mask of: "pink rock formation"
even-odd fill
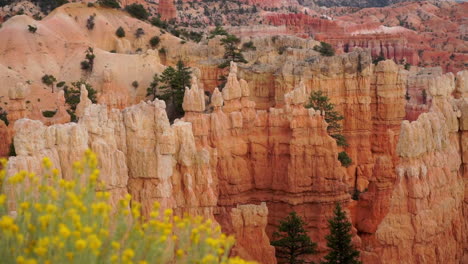
[[[386,59],[393,59],[396,63],[405,62],[409,63],[412,65],[418,65],[419,61],[419,57],[416,50],[408,46],[408,40],[402,35],[378,33],[374,34],[341,35],[336,36],[326,33],[324,34],[319,34],[317,37],[318,40],[324,41],[333,45],[338,53],[344,53],[353,51],[354,49],[358,47],[370,50],[373,58],[376,58],[382,56]]]
[[[397,178],[396,185],[391,196],[389,210],[376,230],[374,236],[363,239],[364,247],[372,248],[372,252],[366,250],[363,255],[363,261],[375,263],[394,263],[395,260],[410,263],[458,263],[463,257],[463,245],[466,236],[463,217],[464,184],[460,172],[461,160],[456,135],[458,131],[457,117],[459,112],[455,111],[448,94],[454,90],[453,75],[439,76],[430,88],[431,94],[434,98],[433,105],[429,113],[424,113],[414,122],[410,123],[406,121],[402,122],[401,132],[396,149],[400,161],[396,167]]]
[[[174,0],[159,0],[159,7],[158,12],[160,15],[162,20],[168,20],[173,19],[177,17],[177,11],[175,7]]]
[[[84,114],[85,109],[89,107],[92,103],[92,102],[88,97],[88,90],[87,90],[85,85],[83,83],[80,88],[80,101],[76,108],[76,112],[75,113],[78,118],[81,118]]]
[[[232,224],[237,243],[233,250],[233,254],[237,255],[244,259],[258,261],[261,263],[275,264],[277,262],[275,257],[275,251],[274,247],[270,245],[270,241],[265,231],[268,219],[268,208],[264,202],[259,205],[239,205],[235,208],[232,209],[230,215],[232,220]]]
[[[103,79],[102,90],[99,95],[98,99],[98,103],[107,105],[108,109],[123,109],[129,105],[130,98],[128,90],[120,89],[120,87],[114,84],[112,76],[112,70],[106,68],[103,72]]]

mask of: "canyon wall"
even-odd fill
[[[186,89],[183,105],[186,115],[170,125],[163,101],[144,102],[119,110],[83,102],[83,110],[78,124],[62,124],[47,126],[38,121],[20,119],[15,122],[15,146],[18,155],[9,159],[8,174],[23,169],[40,172],[40,158],[50,156],[64,178],[72,178],[72,161],[79,159],[86,148],[90,148],[98,155],[105,188],[113,193],[112,203],[127,193],[142,204],[143,215],[147,215],[154,201],[159,201],[163,208],[173,208],[176,214],[188,213],[214,219],[220,224],[225,232],[236,234],[238,241],[234,252],[246,258],[274,264],[274,251],[268,239],[279,223],[290,211],[295,211],[304,218],[309,235],[318,242],[320,257],[326,250],[324,237],[328,232],[327,218],[331,217],[335,203],[340,202],[348,208],[355,227],[354,243],[362,249],[364,263],[426,263],[434,260],[452,263],[461,259],[466,248],[466,224],[463,215],[466,205],[464,175],[459,170],[462,163],[458,141],[458,108],[464,101],[456,101],[450,96],[455,86],[454,75],[440,75],[426,86],[432,102],[430,112],[421,114],[415,122],[405,121],[405,93],[408,73],[389,60],[373,66],[368,53],[358,51],[327,60],[317,68],[299,67],[295,71],[276,76],[282,86],[294,85],[294,89],[279,89],[276,108],[256,109],[253,95],[258,87],[238,77],[242,71],[232,63],[224,90],[214,89],[209,109],[205,102],[204,91],[195,78],[191,88]],[[312,90],[323,90],[345,115],[344,132],[350,144],[345,149],[354,160],[349,168],[342,167],[336,156],[342,150],[328,134],[321,113],[303,106]],[[466,74],[462,73],[457,81],[460,94],[466,93]],[[355,189],[361,192],[357,201],[350,201],[350,193]],[[436,241],[448,241],[442,246]]]
[[[428,93],[433,97],[431,109],[426,113],[421,114],[415,122],[403,121],[396,151],[399,161],[395,168],[396,176],[395,185],[391,194],[388,212],[375,230],[362,230],[367,233],[361,235],[363,242],[363,261],[371,263],[463,263],[463,250],[466,245],[466,220],[464,214],[465,189],[461,167],[462,162],[458,118],[461,114],[456,101],[450,96],[455,88],[454,77],[452,73],[429,79]]]

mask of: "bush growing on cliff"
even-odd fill
[[[338,154],[338,160],[341,162],[342,166],[347,167],[348,167],[352,164],[352,160],[345,151],[343,151]]]
[[[34,34],[34,32],[35,34],[37,30],[37,26],[33,25],[28,25],[28,31]]]
[[[276,256],[279,262],[277,263],[298,264],[308,263],[303,258],[307,255],[316,254],[317,244],[311,241],[304,227],[305,224],[301,217],[294,212],[291,212],[286,218],[280,221],[280,225],[278,231],[273,233],[273,241],[271,241],[271,245],[275,247],[276,251]]]
[[[56,78],[52,75],[45,74],[42,78],[42,82],[46,85],[50,87],[51,87],[52,93],[54,93],[54,83],[57,81]]]
[[[325,261],[321,264],[338,264],[342,263],[351,264],[360,264],[362,263],[359,259],[360,252],[353,247],[352,243],[351,224],[346,217],[346,213],[342,210],[341,205],[337,202],[334,212],[334,217],[328,220],[330,230],[330,234],[326,236],[327,246],[331,251],[324,257]]]
[[[244,264],[250,263],[239,259],[229,258],[230,250],[235,241],[233,237],[222,234],[220,227],[200,217],[174,217],[171,209],[162,210],[156,201],[148,217],[141,217],[141,205],[132,199],[131,195],[127,194],[112,207],[110,198],[113,194],[105,190],[104,185],[100,180],[100,174],[96,155],[87,150],[82,161],[73,163],[73,179],[61,179],[59,170],[54,168],[50,159],[44,158],[42,162],[43,176],[23,171],[5,178],[6,172],[0,170],[0,247],[1,262],[6,264],[21,263],[84,263],[88,264],[99,263],[211,263]],[[0,168],[6,168],[6,160],[2,159]],[[11,215],[11,206],[15,204],[15,216]]]
[[[423,89],[421,94],[422,98],[422,102],[423,104],[427,104],[427,93],[425,89]]]
[[[88,47],[88,48],[86,51],[85,60],[81,62],[81,69],[86,71],[88,72],[92,72],[94,64],[95,54],[94,56],[94,51],[92,47]]]
[[[138,38],[139,38],[144,35],[145,35],[145,30],[144,32],[143,28],[138,28],[135,33],[135,37]]]
[[[160,37],[158,36],[153,36],[150,40],[149,42],[152,48],[154,48],[158,46],[160,42]]]
[[[116,31],[116,35],[118,38],[122,38],[125,37],[125,30],[120,26]]]
[[[105,7],[119,9],[120,7],[120,5],[118,1],[114,0],[98,0],[97,3],[102,6]]]
[[[324,95],[322,91],[313,91],[309,99],[309,103],[306,106],[306,108],[312,108],[316,110],[320,110],[320,111],[325,113],[325,120],[328,125],[327,130],[330,135],[335,138],[339,146],[347,146],[346,138],[341,134],[342,127],[339,122],[345,118],[339,113],[335,109],[335,105],[330,102],[328,96]]]
[[[97,103],[97,91],[89,84],[84,81],[77,81],[71,83],[71,86],[64,85],[64,93],[65,101],[68,106],[67,112],[68,112],[71,117],[71,121],[73,122],[77,122],[78,120],[75,113],[77,106],[78,105],[80,101],[81,90],[81,85],[85,85],[86,88],[88,92],[88,97],[93,103]]]
[[[314,50],[319,52],[322,56],[333,56],[335,55],[335,51],[333,47],[328,43],[324,42],[320,42],[320,46],[316,46],[313,48]]]
[[[90,18],[87,19],[87,23],[86,26],[88,30],[93,30],[95,25],[95,24],[94,20],[96,15],[94,14],[88,17]]]
[[[14,142],[11,142],[9,147],[9,151],[8,156],[11,157],[18,155],[16,153],[16,152],[14,144]],[[1,187],[1,183],[0,185]]]
[[[146,20],[149,16],[149,14],[145,8],[140,4],[132,3],[134,4],[128,5],[125,8],[125,9],[130,15],[138,19],[142,20]]]
[[[0,109],[0,120],[2,120],[7,126],[9,125],[9,121],[7,115],[8,115],[7,111],[5,111],[1,106]]]

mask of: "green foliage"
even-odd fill
[[[242,51],[252,50],[255,51],[256,49],[256,48],[252,41],[251,41],[244,43],[242,46]]]
[[[52,75],[45,74],[42,78],[42,82],[48,86],[50,86],[52,90],[52,94],[54,91],[54,83],[57,81],[55,77]]]
[[[314,50],[319,52],[322,56],[333,56],[335,55],[335,51],[333,47],[328,43],[324,42],[320,42],[320,46],[316,46],[313,48]]]
[[[120,26],[116,31],[115,33],[117,37],[121,38],[125,37],[125,30]]]
[[[155,17],[153,17],[150,22],[151,22],[152,25],[160,28],[167,29],[168,27],[168,23],[162,20],[161,20],[159,16]]]
[[[230,34],[221,26],[216,26],[216,28],[212,31],[210,33],[209,39],[213,38],[218,35],[224,36],[228,36]]]
[[[9,147],[9,151],[8,156],[10,157],[18,155],[16,153],[16,152],[14,144],[14,142],[11,142]]]
[[[94,61],[95,57],[93,48],[89,47],[88,48],[86,51],[85,60],[81,62],[81,69],[90,72],[92,72],[94,64]]]
[[[352,164],[352,160],[345,151],[343,151],[338,154],[338,160],[341,162],[342,166],[347,167],[348,167]]]
[[[376,65],[381,61],[384,61],[385,59],[386,58],[382,55],[379,55],[378,57],[373,60],[373,64]]]
[[[138,28],[135,33],[135,37],[138,38],[139,38],[146,33],[144,32],[143,28]]]
[[[46,111],[42,111],[42,115],[47,118],[51,118],[51,117],[55,116],[55,115],[57,112],[57,110],[44,110]]]
[[[9,121],[7,116],[8,114],[4,109],[0,107],[0,120],[2,120],[7,126],[9,125]]]
[[[240,44],[240,39],[234,35],[230,34],[227,34],[221,41],[222,44],[225,50],[225,52],[223,56],[224,62],[219,65],[218,64],[218,68],[225,68],[229,66],[231,61],[239,63],[247,63],[247,62],[243,56],[243,55],[238,47],[239,42]]]
[[[335,105],[329,102],[329,98],[325,95],[324,95],[322,91],[313,91],[309,99],[309,103],[306,106],[306,108],[312,108],[316,110],[320,110],[320,111],[325,113],[325,120],[328,125],[327,130],[330,135],[335,138],[339,146],[347,146],[346,138],[341,134],[342,127],[339,121],[343,120],[344,118],[340,113],[335,110]]]
[[[136,80],[132,82],[132,87],[136,88],[134,89],[138,88],[139,85],[138,80],[137,82]]]
[[[28,31],[34,34],[34,32],[35,34],[37,30],[37,26],[33,25],[28,25]]]
[[[326,236],[327,246],[331,251],[324,257],[325,261],[322,264],[361,264],[361,260],[360,262],[359,259],[360,252],[356,250],[352,244],[351,224],[348,220],[345,213],[342,209],[340,204],[338,202],[334,211],[334,217],[328,220],[330,230],[330,234]]]
[[[134,4],[128,5],[125,8],[125,9],[130,15],[138,19],[142,20],[146,20],[149,16],[149,14],[145,8],[140,4],[132,3]]]
[[[310,254],[316,254],[317,243],[312,242],[305,229],[304,228],[305,222],[295,212],[291,212],[286,218],[280,221],[279,232],[273,232],[273,241],[271,241],[271,245],[275,247],[276,251],[276,256],[279,262],[279,263],[296,264],[310,263],[303,260],[304,256]]]
[[[146,96],[150,98],[150,100],[155,100],[153,99],[157,98],[157,92],[159,85],[160,79],[158,74],[156,73],[153,77],[153,81],[152,81],[147,89]]]
[[[120,8],[120,5],[118,1],[114,0],[98,0],[97,3],[103,7],[113,8],[118,9]]]
[[[404,66],[405,70],[410,70],[411,66],[411,64],[410,63],[406,63]]]
[[[423,104],[426,104],[427,102],[427,93],[425,89],[423,89],[422,92],[422,100]]]
[[[278,50],[278,54],[281,55],[287,50],[288,46],[281,46]]]
[[[94,14],[88,17],[90,18],[87,19],[87,23],[86,26],[88,30],[93,30],[95,25],[95,24],[94,20],[96,15]]]
[[[185,66],[184,61],[179,60],[175,68],[170,66],[164,70],[159,79],[159,83],[163,85],[158,87],[159,89],[157,98],[164,100],[168,105],[172,105],[174,112],[173,114],[168,114],[171,122],[177,118],[182,117],[184,113],[182,106],[185,89],[185,87],[190,87],[192,78],[190,68]]]
[[[161,48],[157,51],[161,54],[166,54],[166,49],[163,47]]]
[[[32,2],[38,6],[42,12],[46,14],[58,7],[67,3],[69,2],[65,0],[32,0],[29,2]],[[14,2],[15,1],[1,0],[0,1],[0,7],[6,4],[10,4]],[[24,12],[24,10],[20,10],[19,14],[25,13]]]
[[[160,37],[158,36],[153,36],[149,41],[150,44],[152,48],[154,48],[158,46],[160,42]]]
[[[367,192],[368,189],[367,188],[362,192],[357,189],[355,189],[352,195],[352,199],[357,201],[358,200],[360,199],[360,195],[363,193]]]
[[[77,122],[78,121],[76,116],[75,113],[78,103],[79,105],[81,90],[80,92],[81,85],[85,85],[86,88],[88,92],[88,97],[93,103],[97,103],[97,91],[89,84],[84,81],[77,81],[70,84],[72,85],[70,86],[65,85],[64,90],[64,95],[66,104],[68,104],[68,108],[67,112],[70,114],[72,123],[73,122]]]

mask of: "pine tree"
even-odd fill
[[[153,77],[153,81],[152,81],[147,89],[146,97],[152,98],[150,99],[153,100],[156,98],[157,98],[157,90],[159,85],[160,79],[158,74],[156,73]]]
[[[351,224],[348,220],[345,213],[342,209],[340,204],[338,202],[334,211],[334,217],[328,220],[330,230],[330,234],[326,236],[327,246],[331,251],[324,257],[325,261],[321,264],[360,264],[362,263],[359,259],[360,252],[353,247],[352,243]]]
[[[309,99],[309,103],[306,106],[306,108],[312,108],[316,110],[319,110],[325,113],[325,121],[327,122],[328,126],[327,130],[330,135],[331,136],[336,139],[338,146],[347,146],[346,138],[341,134],[342,127],[339,121],[343,120],[344,118],[340,113],[335,110],[335,105],[330,102],[328,96],[324,95],[322,91],[313,91]]]
[[[164,70],[159,79],[160,83],[164,85],[159,86],[160,93],[157,97],[163,100],[167,103],[172,105],[174,109],[174,115],[169,117],[172,122],[176,118],[182,117],[184,113],[182,106],[185,89],[185,87],[190,87],[191,83],[191,72],[189,67],[186,67],[183,61],[179,60],[175,68],[170,66]]]
[[[226,37],[221,40],[222,45],[224,46],[225,50],[224,57],[223,55],[224,62],[217,67],[221,68],[225,68],[229,66],[231,61],[235,62],[246,63],[248,63],[247,62],[243,56],[242,53],[238,47],[239,43],[240,43],[240,39],[234,35],[230,34],[229,33]]]
[[[302,258],[306,255],[311,254],[315,254],[317,245],[313,242],[307,234],[303,226],[305,224],[301,217],[297,216],[296,212],[291,212],[284,220],[280,221],[279,232],[275,232],[273,235],[274,240],[270,242],[276,249],[276,256],[280,263],[295,264],[314,263],[312,262],[307,262]]]
[[[241,50],[237,47],[240,43],[240,39],[234,35],[228,33],[222,28],[217,27],[217,31],[226,33],[224,38],[221,41],[225,51],[223,58],[224,59],[223,63],[219,64],[217,68],[224,69],[230,66],[230,61],[234,62],[247,63],[247,61],[244,57]],[[226,85],[227,75],[221,75],[218,80],[220,83],[219,87],[222,89]]]

